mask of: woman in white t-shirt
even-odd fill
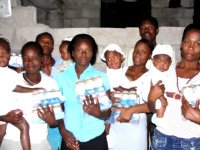
[[[168,92],[164,90],[164,86],[158,82],[156,85],[151,87],[150,92],[148,98],[149,102],[149,106],[151,106],[152,111],[154,111],[155,101],[157,99],[165,92],[166,92],[168,99],[168,104],[166,110],[162,119],[163,124],[156,124],[156,128],[154,134],[152,142],[152,150],[161,150],[177,149],[179,150],[200,149],[200,128],[199,121],[193,117],[189,117],[186,114],[186,110],[189,109],[196,110],[198,116],[199,110],[199,106],[195,108],[187,105],[189,101],[193,100],[194,93],[190,93],[189,89],[186,94],[190,94],[190,99],[188,96],[186,101],[180,93],[176,93]],[[200,30],[199,26],[192,24],[186,27],[183,33],[182,41],[181,46],[181,52],[182,60],[176,65],[177,83],[178,88],[181,93],[182,89],[189,86],[200,85],[200,62],[199,64],[200,56]],[[199,88],[197,92],[199,94]],[[184,108],[187,106],[189,108]],[[180,110],[182,106],[182,111]],[[193,91],[197,89],[193,89]]]
[[[147,148],[147,126],[146,113],[150,111],[147,104],[139,98],[138,99],[137,104],[132,105],[127,108],[127,105],[121,107],[121,106],[117,108],[117,112],[120,112],[120,114],[116,121],[111,125],[108,138],[110,146],[110,150],[120,150],[124,149],[129,150],[146,150]],[[136,44],[134,48],[133,57],[133,59],[134,65],[131,66],[127,68],[124,68],[124,74],[121,78],[121,80],[124,76],[123,82],[120,83],[120,87],[115,88],[115,90],[124,91],[125,93],[128,91],[133,92],[133,89],[135,89],[138,96],[139,95],[140,97],[142,82],[144,79],[145,72],[149,71],[148,70],[145,65],[146,65],[147,60],[151,58],[152,49],[153,49],[152,43],[147,40],[143,39],[140,39]],[[111,100],[115,103],[116,101]],[[124,122],[126,123],[121,123]]]
[[[52,78],[41,72],[40,73],[40,69],[42,62],[43,56],[42,47],[36,42],[27,42],[23,47],[21,52],[22,56],[24,69],[25,71],[19,74],[19,77],[17,83],[19,85],[26,87],[36,88],[37,87],[43,88],[46,90],[58,90],[58,87],[56,83]],[[55,121],[55,117],[53,111],[50,110],[49,107],[47,109],[43,109],[44,112],[39,112],[41,119],[45,120],[46,123],[42,123],[38,124],[32,122],[32,101],[34,97],[31,93],[13,93],[13,98],[15,98],[15,101],[13,101],[13,107],[19,108],[23,111],[24,117],[27,121],[29,123],[30,129],[29,134],[30,132],[31,149],[34,150],[49,150],[51,149],[47,139],[47,135],[48,131],[47,128],[47,122],[49,125],[54,125]],[[4,150],[18,150],[22,149],[19,141],[19,137],[20,135],[18,130],[10,125],[8,125],[7,128],[7,132],[2,144],[1,149]]]

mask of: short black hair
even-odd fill
[[[152,23],[157,30],[159,26],[158,21],[155,17],[149,16],[147,17],[142,19],[140,23],[139,24],[139,28],[140,28],[144,21],[148,21]]]
[[[188,31],[192,30],[196,30],[200,31],[200,26],[196,24],[188,24],[190,25],[186,26],[183,32],[182,41],[185,39],[185,36]]]
[[[36,42],[40,42],[39,41],[42,36],[49,36],[53,42],[54,44],[54,39],[52,35],[53,34],[51,34],[48,32],[44,32],[39,34],[36,36]]]
[[[22,48],[21,50],[21,54],[23,58],[26,49],[29,48],[34,48],[36,52],[37,52],[39,56],[43,57],[43,50],[40,44],[34,41],[30,41],[30,42],[25,43]]]
[[[145,43],[148,47],[150,50],[150,54],[152,54],[154,48],[154,44],[150,41],[146,39],[141,39],[137,41],[135,45],[136,45],[141,42],[141,43]]]
[[[65,44],[69,46],[69,45],[71,41],[66,40],[62,40],[64,41],[61,41],[61,43],[59,47],[63,44]],[[66,49],[67,52],[69,52],[69,49]]]
[[[71,56],[72,56],[72,59],[74,59],[72,55],[72,53],[74,50],[76,44],[81,40],[87,40],[90,44],[91,42],[93,54],[91,61],[90,60],[91,65],[95,64],[98,51],[98,47],[96,42],[95,40],[91,35],[87,34],[77,34],[79,35],[74,36],[71,42],[70,43],[68,48]]]
[[[4,38],[0,38],[0,45],[6,49],[9,54],[11,51],[10,45],[8,40]]]

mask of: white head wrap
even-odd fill
[[[104,61],[106,61],[105,56],[106,51],[116,51],[122,55],[124,59],[125,57],[125,55],[119,46],[120,45],[114,44],[109,44],[109,45],[105,47],[101,55],[101,59]]]

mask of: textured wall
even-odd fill
[[[75,35],[81,33],[86,33],[91,35],[95,38],[97,43],[99,47],[99,55],[104,47],[111,43],[115,43],[120,45],[122,49],[126,54],[133,48],[136,41],[140,39],[138,28],[92,28],[51,28],[43,24],[38,24],[36,20],[36,9],[33,7],[15,7],[12,9],[13,13],[11,17],[0,19],[0,36],[6,38],[10,41],[12,50],[18,53],[25,42],[29,41],[33,41],[38,34],[45,31],[52,33],[55,40],[54,56],[59,57],[58,47],[60,43],[64,38]],[[183,27],[160,27],[160,31],[157,38],[158,43],[163,44],[171,44],[176,52],[177,60],[180,60],[180,54],[179,47],[183,30]],[[102,70],[105,70],[105,65],[98,56],[96,67]]]

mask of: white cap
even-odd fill
[[[105,47],[102,54],[101,55],[101,59],[104,61],[106,61],[105,56],[106,51],[115,51],[119,53],[123,56],[124,59],[125,57],[125,55],[119,46],[120,45],[114,44],[109,44],[109,45]]]
[[[68,37],[63,40],[64,41],[70,41],[74,38],[72,37]]]
[[[152,55],[152,59],[155,55],[163,54],[167,55],[172,58],[171,59],[175,58],[174,57],[174,53],[172,47],[169,45],[163,45],[157,44],[153,51]]]

